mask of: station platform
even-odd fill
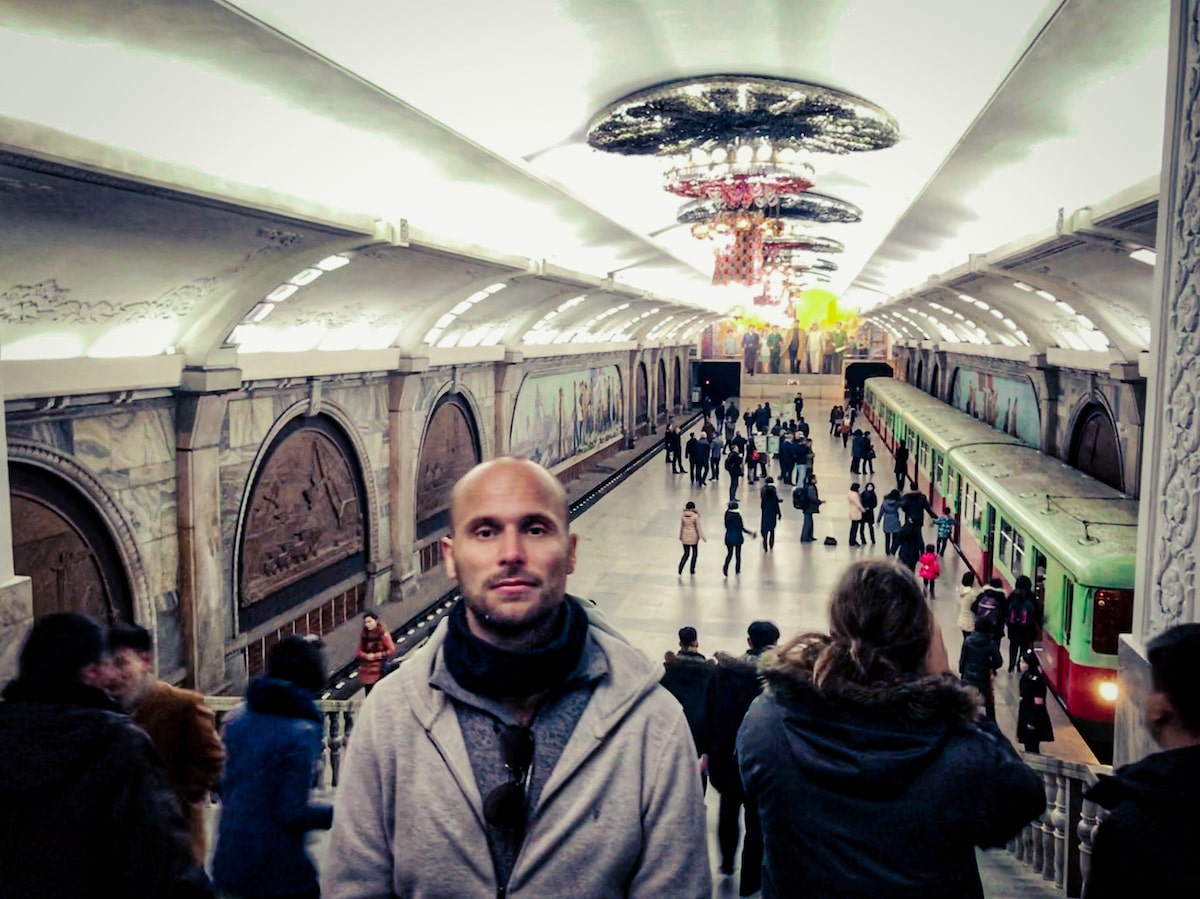
[[[815,468],[825,505],[817,520],[817,543],[799,544],[801,517],[786,500],[773,553],[764,553],[758,540],[748,540],[743,549],[742,574],[723,577],[723,515],[728,499],[727,475],[701,488],[690,485],[687,474],[673,474],[660,453],[572,523],[579,540],[577,565],[567,584],[572,593],[595,600],[613,625],[655,661],[677,646],[677,629],[686,624],[698,628],[701,651],[710,656],[718,650],[736,655],[744,651],[747,625],[756,618],[773,620],[785,638],[803,631],[827,629],[827,597],[847,563],[865,557],[884,556],[882,532],[877,528],[877,545],[848,547],[849,516],[845,497],[852,479],[865,480],[849,473],[849,449],[828,433],[828,414],[833,401],[809,403],[806,392],[806,417],[813,425]],[[1018,862],[1006,850],[978,852],[985,895],[990,899],[1065,895]],[[933,608],[943,631],[951,661],[957,658],[962,638],[957,626],[956,589],[965,567],[948,546]],[[688,500],[696,502],[708,542],[701,544],[696,576],[676,574],[681,549],[678,539],[679,515]],[[1095,765],[1097,759],[1055,703],[1050,708],[1056,740],[1041,746],[1045,757]],[[721,876],[716,838],[718,794],[710,789],[708,799],[710,851],[715,897],[738,896],[738,874]],[[1017,706],[1017,676],[1000,673],[996,681],[996,716],[1004,734],[1015,734]],[[758,486],[743,482],[738,494],[747,528],[759,529]],[[875,483],[882,493],[895,484],[887,451],[876,462]],[[310,849],[319,867],[323,863],[329,833],[310,834]],[[639,439],[638,446],[606,461],[605,468],[618,468],[658,436]],[[588,478],[567,485],[571,495],[588,488]],[[213,807],[209,846],[214,845],[217,807]],[[827,548],[820,541],[826,535],[836,536],[839,545]]]

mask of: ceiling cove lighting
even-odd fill
[[[1140,248],[1129,253],[1130,258],[1141,263],[1152,266],[1156,265],[1156,251],[1145,248]]]
[[[446,342],[438,342],[446,328],[458,317],[483,300],[506,288],[509,285],[505,282],[496,282],[470,295],[465,299],[457,304],[448,312],[442,315],[431,329],[426,333],[422,342],[428,345],[446,346],[453,345],[454,341]]]

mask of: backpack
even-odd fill
[[[1010,606],[1008,618],[1008,624],[1022,626],[1029,623],[1031,602],[1022,597],[1018,597]]]
[[[792,492],[792,503],[794,508],[802,511],[806,509],[808,504],[807,488],[803,486],[798,486]]]
[[[991,633],[1000,633],[1002,628],[1000,605],[1000,600],[990,588],[979,595],[975,614],[976,630],[982,630]]]

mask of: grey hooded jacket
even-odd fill
[[[323,899],[403,899],[584,896],[594,899],[625,897],[708,899],[712,888],[705,833],[705,810],[692,737],[679,703],[659,684],[660,670],[603,623],[593,608],[582,602],[590,618],[589,634],[608,659],[609,674],[599,683],[537,799],[506,890],[497,883],[485,830],[483,803],[453,704],[429,682],[442,651],[446,628],[444,620],[426,645],[376,687],[354,728],[336,796],[334,826],[322,884]]]

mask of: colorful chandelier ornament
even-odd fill
[[[886,111],[858,96],[796,80],[750,75],[725,74],[671,81],[629,94],[599,112],[588,125],[587,142],[596,149],[627,155],[679,156],[700,148],[710,152],[737,139],[769,145],[773,150],[789,149],[838,154],[887,148],[899,140],[899,125]]]
[[[862,221],[862,211],[856,206],[841,199],[808,191],[800,194],[782,196],[770,209],[772,217],[786,220],[828,224],[853,224]],[[682,224],[691,224],[709,220],[721,211],[720,201],[705,199],[690,202],[681,207],[676,220]]]
[[[676,221],[691,225],[693,237],[715,241],[712,284],[759,284],[774,251],[766,249],[784,238],[787,249],[839,253],[845,248],[836,241],[796,234],[790,226],[793,222],[854,223],[861,221],[862,211],[843,200],[811,192],[813,169],[800,154],[825,153],[841,154],[887,148],[899,141],[899,125],[886,111],[856,95],[801,81],[750,75],[711,75],[668,82],[632,93],[599,112],[588,125],[587,140],[592,148],[624,155],[649,155],[673,157],[663,177],[664,190],[689,200],[680,210]]]

